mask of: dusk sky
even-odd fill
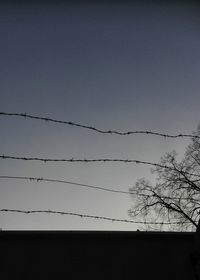
[[[190,134],[195,131],[200,120],[200,28],[199,7],[195,5],[137,4],[67,4],[61,3],[56,5],[50,4],[5,4],[0,6],[0,112],[24,113],[95,126],[100,129],[124,131],[133,130],[147,130],[171,134],[186,133]],[[136,135],[122,136],[103,134],[81,128],[16,117],[0,116],[0,155],[52,158],[74,158],[83,159],[110,158],[133,159],[154,162],[159,162],[161,156],[174,149],[182,156],[189,139],[184,138],[168,139],[151,135]],[[77,186],[52,183],[23,181],[8,179],[0,179],[0,208],[28,210],[55,210],[111,217],[119,219],[129,219],[128,210],[132,205],[130,195],[118,194],[83,188]],[[48,163],[0,159],[0,175],[38,177],[63,180],[126,191],[142,176],[153,180],[149,166],[121,163]],[[39,214],[0,213],[0,229],[75,230],[136,230],[139,225],[68,216]]]

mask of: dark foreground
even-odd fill
[[[122,232],[68,231],[1,231],[0,233],[1,273],[0,279],[5,280],[10,279],[17,280],[27,279],[25,280],[64,279],[116,279],[134,279],[141,280],[145,279],[164,280],[184,280],[195,279],[193,275],[193,268],[190,261],[190,256],[194,249],[194,233],[176,233]]]

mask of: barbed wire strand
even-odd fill
[[[177,138],[184,137],[195,138],[200,139],[200,136],[195,135],[191,134],[184,134],[180,133],[175,135],[173,135],[162,133],[151,131],[138,131],[140,130],[122,132],[115,130],[104,130],[97,128],[93,126],[85,125],[78,123],[69,121],[59,120],[51,118],[37,116],[25,113],[16,113],[0,112],[0,115],[3,116],[9,116],[22,117],[26,119],[30,119],[43,120],[43,121],[56,123],[68,125],[82,128],[90,130],[103,134],[112,134],[124,136],[127,135],[140,134],[153,135],[162,137],[167,138]]]
[[[0,175],[0,179],[11,179],[22,180],[26,180],[40,182],[50,182],[55,183],[68,184],[75,185],[80,187],[91,188],[97,190],[109,192],[115,193],[128,194],[130,195],[131,194],[127,191],[116,190],[108,188],[97,186],[87,184],[79,183],[65,180],[57,179],[53,179],[40,177],[36,177],[18,176],[8,176]]]
[[[99,162],[106,163],[110,162],[127,163],[131,163],[147,165],[163,168],[171,170],[174,170],[174,168],[169,166],[151,162],[138,160],[132,159],[115,159],[107,158],[89,159],[85,159],[87,158],[81,159],[76,159],[72,158],[68,159],[56,159],[50,158],[30,157],[22,157],[6,155],[0,155],[0,158],[3,159],[21,160],[26,161],[38,161],[46,163],[49,162],[59,162],[78,163],[95,163]],[[200,177],[200,175],[187,172],[186,170],[184,173],[193,176]]]
[[[34,213],[38,214],[42,213],[43,214],[56,214],[65,215],[78,216],[82,218],[88,218],[104,220],[115,222],[120,222],[137,224],[156,225],[167,225],[176,224],[191,223],[189,222],[155,222],[143,221],[145,222],[140,221],[136,221],[124,219],[120,219],[103,216],[93,215],[84,214],[80,213],[68,212],[63,211],[47,210],[28,210],[10,209],[0,209],[0,212],[9,212],[25,214],[34,214]]]
[[[128,191],[116,190],[108,188],[97,186],[86,184],[79,183],[65,180],[55,179],[46,178],[38,177],[17,176],[14,176],[0,175],[0,179],[9,179],[22,180],[40,182],[50,182],[55,183],[68,184],[75,185],[80,187],[91,188],[91,189],[103,191],[108,192],[122,194],[133,195],[147,197],[151,197],[155,196],[152,194],[152,195],[141,193],[136,192],[138,191]],[[161,196],[161,198],[175,200],[175,199],[179,200],[181,199],[178,197],[173,197],[165,196]],[[191,198],[184,197],[180,200],[186,200],[195,201],[199,201]]]

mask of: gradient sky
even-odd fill
[[[150,130],[166,133],[190,133],[195,130],[200,120],[199,110],[200,106],[200,33],[199,6],[184,4],[169,5],[109,4],[66,5],[62,4],[1,5],[0,12],[0,111],[26,113],[96,126],[101,129],[130,130]],[[115,158],[134,159],[157,162],[164,153],[175,149],[182,155],[185,147],[188,143],[188,139],[165,139],[154,136],[139,135],[125,136],[103,135],[79,128],[19,118],[0,116],[1,135],[0,140],[0,154],[23,156],[33,156],[59,158]],[[128,219],[128,210],[132,204],[129,195],[115,194],[81,188],[75,186],[50,183],[23,182],[5,179],[0,179],[0,208],[54,210],[59,210],[124,219]],[[127,191],[141,177],[151,178],[150,168],[141,165],[104,163],[86,164],[75,163],[71,164],[29,162],[6,160],[0,159],[0,175],[21,176],[31,176],[66,180]],[[0,213],[0,228],[7,229],[115,230],[136,230],[138,225],[87,219],[76,217],[38,214],[30,215]]]

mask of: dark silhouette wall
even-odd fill
[[[0,234],[0,250],[2,259],[1,263],[1,279],[8,279],[19,280],[23,279],[30,280],[35,279],[39,280],[50,279],[118,279],[131,279],[178,280],[193,279],[193,271],[190,259],[190,255],[194,249],[194,233],[166,233],[134,232],[50,232],[7,232],[2,231]]]

